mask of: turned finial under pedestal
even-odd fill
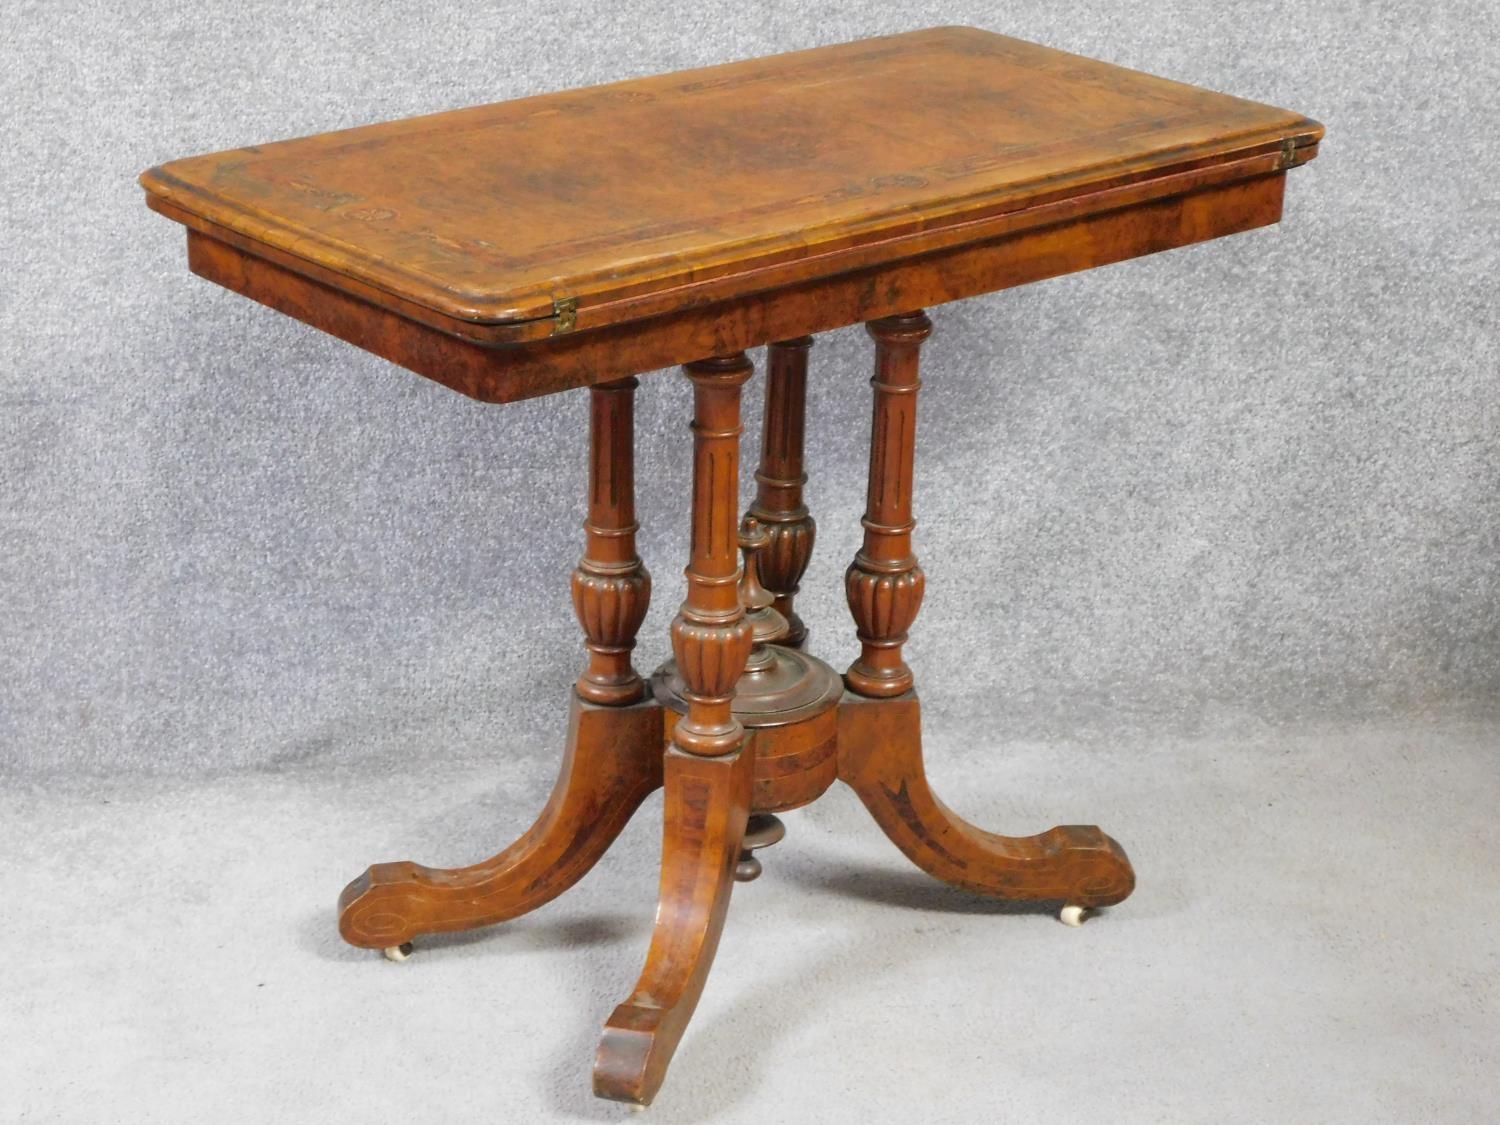
[[[764,587],[759,576],[759,558],[762,550],[770,544],[770,536],[755,516],[748,515],[742,520],[738,541],[743,559],[742,575],[739,588],[740,600],[753,630],[754,647],[745,670],[750,673],[766,670],[774,660],[774,655],[765,646],[786,639],[790,630],[788,619],[775,608],[775,595]]]
[[[735,881],[748,882],[759,877],[763,870],[763,864],[752,854],[756,850],[773,845],[785,837],[784,823],[772,813],[755,813],[750,815],[742,842],[740,855],[734,873]]]

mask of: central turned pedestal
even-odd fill
[[[721,934],[734,881],[755,879],[763,865],[753,852],[779,841],[785,829],[773,813],[808,804],[839,779],[851,786],[889,837],[918,866],[946,882],[983,895],[1060,902],[1063,920],[1077,925],[1086,909],[1120,902],[1135,880],[1123,850],[1095,827],[1068,826],[1020,839],[983,832],[955,816],[930,791],[922,763],[919,705],[902,648],[921,603],[925,579],[912,549],[912,493],[919,350],[932,329],[926,314],[914,312],[869,323],[877,350],[864,543],[846,572],[846,591],[862,651],[843,676],[801,648],[808,634],[793,605],[814,544],[815,524],[803,501],[803,440],[809,336],[768,345],[765,423],[755,501],[742,519],[738,510],[741,388],[754,369],[743,351],[685,365],[694,386],[692,531],[686,597],[671,627],[674,657],[645,683],[630,659],[652,582],[636,553],[633,466],[633,377],[592,387],[590,482],[585,552],[573,576],[573,597],[589,655],[575,690],[564,769],[537,824],[508,849],[473,868],[434,869],[407,862],[375,865],[345,889],[338,908],[344,939],[403,961],[421,934],[467,929],[513,918],[554,898],[588,872],[650,791],[665,786],[661,896],[645,967],[633,993],[607,1019],[594,1064],[594,1091],[604,1097],[646,1105],[656,1093],[703,988]]]

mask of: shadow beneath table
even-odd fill
[[[911,931],[908,923],[897,923],[887,930],[855,926],[830,935],[827,948],[811,958],[764,964],[757,983],[734,997],[731,1009],[712,1019],[696,1016],[683,1040],[660,1095],[649,1112],[656,1125],[695,1125],[716,1121],[754,1095],[765,1074],[760,1063],[769,1045],[792,1035],[808,1019],[827,1018],[836,1001],[859,992],[881,978],[900,979],[925,958],[945,956],[944,946]],[[987,900],[937,882],[924,873],[846,862],[838,870],[817,870],[806,864],[784,864],[767,883],[784,880],[814,892],[925,913],[1056,916],[1058,903]],[[559,1045],[548,1084],[553,1109],[562,1117],[582,1121],[627,1120],[628,1108],[591,1097],[590,1070],[602,1024],[614,1002],[625,999],[645,951],[642,945],[618,957],[584,959],[582,969],[593,975],[589,991],[610,998],[593,1024],[580,1028]],[[746,952],[729,948],[736,923],[733,902],[719,959]]]
[[[927,912],[980,915],[1057,915],[1063,900],[1015,901],[983,897],[945,884],[918,870],[898,869],[856,862],[813,873],[803,870],[787,872],[791,879],[806,888],[875,904]]]
[[[713,1019],[698,1012],[680,1046],[662,1089],[649,1112],[655,1125],[705,1125],[719,1120],[754,1096],[764,1077],[763,1059],[770,1045],[791,1035],[808,1019],[827,1018],[832,1000],[855,993],[882,976],[903,974],[915,961],[938,953],[931,942],[893,942],[891,933],[847,930],[814,958],[764,964],[755,985],[736,994],[729,1009]],[[561,1117],[582,1121],[629,1121],[630,1107],[593,1098],[591,1091],[591,1066],[607,1010],[601,1010],[597,1022],[560,1044],[549,1084],[553,1108]],[[623,1001],[634,975],[627,980],[609,979],[610,994]],[[719,959],[737,952],[721,947]],[[590,970],[603,968],[589,961]]]
[[[649,931],[640,918],[622,914],[595,914],[554,919],[525,917],[469,931],[423,935],[416,939],[417,956],[442,956],[446,954],[507,956],[521,951],[586,949],[644,940]],[[322,960],[343,963],[382,959],[380,951],[352,946],[342,940],[332,911],[306,915],[298,928],[298,947]]]

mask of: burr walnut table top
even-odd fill
[[[971,29],[944,28],[499,104],[170,162],[143,175],[149,205],[187,227],[188,262],[196,274],[482,401],[503,402],[589,385],[587,538],[570,590],[589,656],[574,689],[561,777],[540,817],[518,841],[483,862],[458,869],[378,862],[339,896],[339,930],[348,942],[404,960],[414,938],[505,922],[556,898],[590,870],[650,793],[663,788],[661,893],[645,965],[635,988],[607,1019],[593,1066],[596,1094],[644,1106],[654,1098],[709,976],[735,880],[760,873],[755,851],[780,838],[775,812],[802,807],[842,780],[915,865],[955,887],[1001,899],[1061,902],[1066,923],[1130,895],[1136,876],[1121,846],[1093,825],[1061,825],[1031,837],[998,836],[959,819],[932,793],[924,771],[916,678],[901,654],[926,586],[913,544],[918,358],[934,305],[1265,226],[1281,218],[1287,170],[1313,157],[1324,130],[1306,117]],[[794,605],[817,536],[803,493],[808,352],[815,333],[864,321],[876,346],[863,544],[843,576],[860,654],[843,676],[808,652]],[[636,549],[634,402],[638,374],[680,364],[693,383],[691,525],[685,599],[670,628],[674,658],[646,681],[631,662],[653,583]],[[740,519],[741,398],[757,345],[767,345],[764,425],[755,501]]]
[[[650,78],[493,104],[173,161],[141,176],[151,206],[221,245],[203,248],[194,268],[228,285],[223,266],[204,259],[227,246],[364,303],[468,342],[492,347],[616,325],[899,262],[1212,185],[1280,172],[1313,156],[1323,128],[1301,115],[970,28],[940,28]],[[588,381],[560,377],[522,390],[458,388],[483,397],[512,398]],[[375,350],[420,370],[388,337]],[[1227,233],[1207,229],[1149,249]],[[284,293],[278,308],[305,316]]]

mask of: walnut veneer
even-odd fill
[[[499,923],[549,902],[590,870],[647,795],[665,789],[659,905],[641,978],[605,1023],[593,1070],[598,1095],[645,1105],[655,1096],[707,980],[735,884],[762,873],[758,852],[783,836],[777,812],[808,804],[839,779],[852,788],[890,839],[923,871],[975,894],[1059,903],[1066,921],[1129,896],[1135,876],[1121,847],[1094,826],[1062,826],[1029,838],[998,836],[962,821],[931,792],[923,768],[919,702],[902,647],[918,617],[926,580],[914,546],[920,356],[932,305],[1271,224],[1280,219],[1286,171],[1314,157],[1323,128],[1299,115],[967,28],[936,29],[177,160],[143,175],[149,206],[188,227],[188,264],[200,275],[482,401],[497,402],[589,387],[589,478],[582,554],[571,582],[584,648],[559,780],[536,825],[493,859],[459,870],[377,863],[343,890],[337,920],[345,940],[402,960],[420,935]],[[796,601],[816,540],[804,494],[807,385],[814,333],[863,321],[875,346],[864,538],[844,577],[858,651],[842,676],[812,654]],[[673,659],[647,678],[631,662],[653,583],[637,552],[633,415],[639,373],[680,364],[693,385],[691,539],[682,605],[671,626]],[[765,413],[753,499],[741,515],[741,396],[766,345]]]

